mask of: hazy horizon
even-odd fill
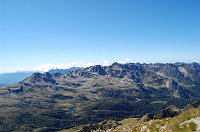
[[[166,63],[183,62],[187,63],[196,62],[200,62],[200,41],[199,37],[200,33],[200,7],[199,9],[200,1],[196,0],[192,1],[186,0],[170,0],[166,1],[146,0],[138,1],[128,0],[124,1],[116,0],[95,0],[97,1],[87,0],[83,1],[63,0],[58,1],[52,0],[15,0],[11,1],[7,0],[2,0],[0,3],[0,56],[1,60],[0,65],[0,73],[14,72],[19,71],[31,71],[38,70],[45,71],[54,68],[68,68],[74,66],[88,66],[97,64],[108,65],[114,62],[133,62],[148,63],[155,62]]]
[[[111,65],[116,62],[122,64],[135,63],[146,64],[150,64],[161,63],[165,64],[170,63],[184,63],[188,64],[192,63],[196,62],[194,63],[200,63],[196,61],[190,62],[183,62],[179,61],[171,62],[154,62],[153,60],[149,62],[138,62],[131,60],[133,59],[127,58],[126,59],[118,61],[110,62],[105,60],[98,62],[83,62],[85,61],[77,62],[72,62],[64,64],[49,64],[45,63],[40,65],[28,68],[21,68],[21,69],[19,68],[15,70],[11,71],[5,71],[1,72],[0,70],[0,74],[14,73],[27,72],[39,72],[43,73],[44,72],[48,72],[49,70],[56,69],[68,69],[74,67],[85,68],[87,67],[96,65],[107,66]]]

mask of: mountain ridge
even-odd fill
[[[66,74],[56,73],[52,74],[48,73],[35,73],[18,84],[0,88],[0,111],[2,114],[0,116],[3,120],[0,130],[10,130],[31,131],[35,129],[45,127],[59,129],[72,128],[70,127],[81,125],[100,122],[108,119],[121,120],[125,118],[132,117],[140,118],[145,114],[160,110],[174,104],[177,108],[182,108],[191,102],[198,101],[200,96],[199,92],[200,67],[198,63],[184,64],[186,63],[164,64],[159,63],[155,64],[148,64],[132,63],[124,64],[114,63],[109,66],[102,66],[98,65],[85,68],[81,68],[75,71],[71,71]],[[34,127],[30,126],[30,122]],[[11,117],[14,120],[10,120]]]
[[[52,74],[58,73],[65,74],[69,72],[78,70],[80,68],[76,67],[72,67],[68,69],[60,69],[56,68],[54,69],[50,69],[48,72]]]

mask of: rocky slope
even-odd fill
[[[199,131],[200,129],[200,102],[196,101],[192,103],[187,105],[184,109],[180,109],[175,106],[170,106],[162,110],[154,112],[154,113],[147,114],[143,116],[140,118],[128,118],[121,121],[109,120],[105,121],[95,124],[88,125],[76,127],[70,129],[62,130],[62,132],[69,132],[73,131],[74,132],[156,132],[177,131],[187,131],[185,132],[192,131]],[[188,107],[188,106],[194,106],[189,108]]]
[[[0,130],[5,131],[19,130],[22,131],[29,131],[41,129],[45,129],[58,130],[84,124],[96,123],[108,119],[121,120],[128,117],[140,117],[145,114],[160,110],[169,106],[172,105],[182,108],[189,103],[199,99],[200,83],[200,65],[196,63],[187,64],[183,63],[167,64],[140,64],[138,63],[122,64],[115,63],[110,66],[100,66],[100,65],[83,68],[64,74],[56,73],[52,74],[48,73],[35,73],[21,82],[15,85],[0,88],[0,109],[1,115]]]
[[[200,108],[195,108],[197,109],[192,109],[185,111],[181,114],[180,115],[173,118],[168,118],[160,120],[160,119],[155,120],[151,120],[148,122],[143,122],[138,124],[133,127],[132,131],[135,132],[141,132],[139,131],[148,132],[156,132],[154,131],[163,132],[170,131],[175,132],[179,131],[184,132],[189,132],[196,131],[196,132],[200,131]]]

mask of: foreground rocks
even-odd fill
[[[84,126],[80,131],[81,132],[103,132],[108,130],[112,128],[115,129],[117,126],[122,125],[120,123],[114,120],[107,120],[109,121],[104,121],[100,123],[91,125]]]
[[[158,111],[154,113],[144,115],[139,121],[140,122],[147,122],[153,119],[162,119],[170,117],[174,117],[180,114],[181,114],[181,109],[180,109],[173,105],[170,106],[165,109]]]

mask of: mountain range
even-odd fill
[[[24,71],[20,72],[6,73],[0,74],[0,86],[5,86],[18,83],[22,81],[26,78],[30,76],[35,72],[32,71]],[[71,71],[75,71],[79,69],[80,68],[74,67],[72,67],[68,69],[50,69],[48,72],[52,74],[57,73],[66,74]]]
[[[19,82],[32,75],[34,72],[30,71],[31,72],[28,71],[26,72],[21,72],[7,73],[0,74],[0,86],[4,86],[14,84]]]
[[[52,74],[48,72],[43,74],[39,73],[35,73],[20,82],[20,83],[8,86],[0,87],[0,110],[1,114],[0,131],[11,131],[15,130],[22,131],[32,131],[47,130],[56,131],[69,128],[76,126],[88,124],[92,124],[111,119],[114,120],[122,120],[125,118],[141,118],[143,115],[164,109],[171,105],[173,105],[181,109],[187,105],[195,101],[198,101],[200,96],[200,65],[197,63],[192,63],[188,64],[184,63],[162,63],[148,64],[132,63],[124,64],[114,63],[109,66],[104,66],[98,65],[85,68],[80,68],[74,71],[71,71],[65,74],[57,73],[58,72]]]
[[[59,68],[49,70],[48,72],[52,74],[59,73],[63,74],[67,74],[68,72],[75,71],[79,69],[78,67],[72,67],[68,69],[57,69]]]

